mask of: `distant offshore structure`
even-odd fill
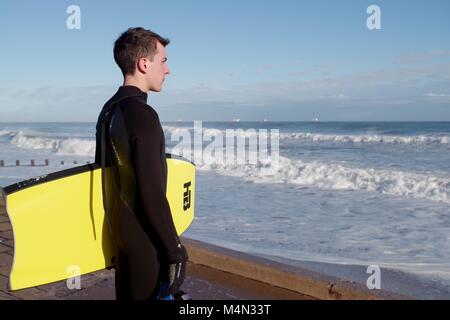
[[[319,118],[317,117],[315,118],[313,118],[312,121],[315,122],[319,122]]]
[[[264,117],[263,122],[267,122],[268,120],[269,119],[265,118]]]
[[[238,118],[232,118],[232,120],[230,121],[235,122],[240,122],[240,119]]]

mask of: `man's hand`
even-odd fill
[[[169,266],[169,283],[167,288],[163,294],[161,295],[164,297],[170,295],[175,295],[179,290],[184,281],[185,278],[186,264],[185,262],[179,262],[181,263],[171,264]]]
[[[175,295],[179,290],[185,279],[186,267],[186,263],[188,258],[186,250],[183,245],[182,247],[183,253],[183,257],[181,261],[175,263],[169,264],[168,269],[168,287],[161,296]]]

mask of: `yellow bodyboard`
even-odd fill
[[[113,252],[111,239],[103,208],[101,168],[93,164],[83,166],[28,180],[5,188],[6,206],[14,236],[14,258],[9,280],[9,290],[16,290],[45,284],[70,278],[77,274],[85,274],[112,266]],[[168,155],[167,162],[168,175],[167,184],[167,196],[170,206],[174,223],[179,235],[183,233],[194,219],[195,167],[192,163],[182,158],[174,158]]]

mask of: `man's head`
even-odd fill
[[[137,28],[130,28],[126,31],[115,41],[114,50],[114,58],[121,70],[125,78],[132,78],[134,82],[141,84],[147,91],[161,91],[162,85],[166,75],[170,73],[167,63],[166,51],[165,47],[169,44],[170,40],[162,37],[151,31],[139,27]]]

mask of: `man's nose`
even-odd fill
[[[168,66],[166,66],[165,74],[168,75],[170,74],[170,70]]]

